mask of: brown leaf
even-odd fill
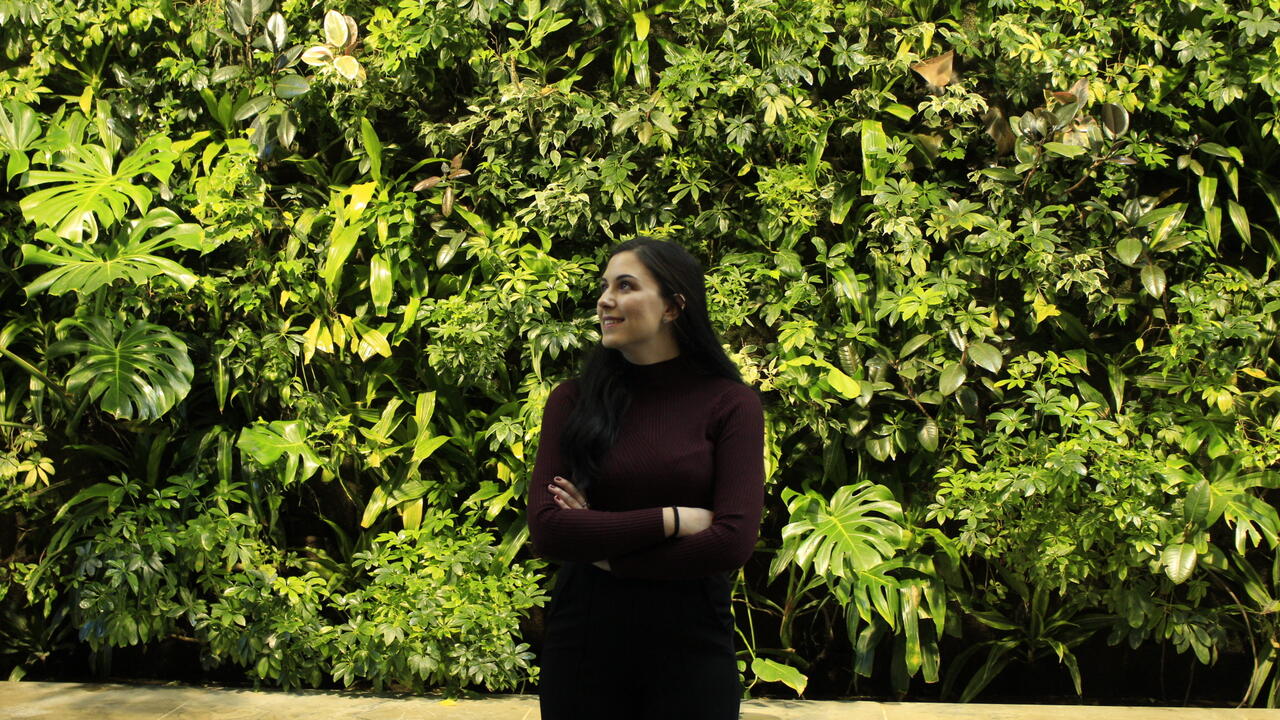
[[[442,214],[445,216],[449,216],[452,212],[454,201],[454,192],[452,186],[446,188],[442,201]]]
[[[1089,100],[1088,85],[1089,85],[1088,78],[1082,77],[1077,80],[1068,91],[1075,95],[1075,102],[1078,102],[1082,108],[1087,105]]]
[[[1064,105],[1072,103],[1077,103],[1083,108],[1088,102],[1088,78],[1079,78],[1067,91],[1058,91],[1046,89],[1046,99],[1051,99]]]
[[[453,179],[461,177],[465,177],[472,174],[470,170],[465,168],[458,168],[448,173],[448,179]]]
[[[450,164],[451,168],[455,170],[461,167],[463,157],[462,153],[457,154],[451,159]]]
[[[438,176],[431,176],[419,182],[413,186],[412,190],[416,192],[429,189],[437,185],[443,179]]]
[[[931,92],[936,92],[956,79],[954,64],[955,50],[948,51],[932,58],[911,65],[911,69],[919,74],[925,81]]]
[[[354,19],[350,16],[344,14],[343,17],[348,29],[348,37],[346,47],[348,55],[354,48],[358,39],[359,34],[358,27]]]
[[[985,114],[983,120],[986,132],[992,137],[996,144],[997,156],[1007,155],[1013,150],[1016,139],[1009,123],[1002,110],[999,107],[992,105]]]

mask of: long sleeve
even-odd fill
[[[556,475],[572,480],[567,460],[561,456],[560,439],[577,397],[577,382],[568,381],[558,385],[550,394],[545,408],[535,464],[528,490],[528,525],[534,552],[541,556],[557,560],[592,562],[660,543],[664,538],[662,508],[656,507],[616,512],[559,508],[548,489]]]
[[[751,556],[758,536],[763,507],[764,457],[764,427],[763,410],[758,395],[748,386],[740,386],[722,397],[720,428],[715,440],[714,458],[713,523],[708,529],[691,536],[667,540],[655,546],[637,551],[609,557],[611,571],[624,577],[675,579],[698,577],[741,568]]]

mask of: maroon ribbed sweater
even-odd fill
[[[528,524],[535,553],[555,560],[591,562],[606,559],[617,576],[672,579],[699,577],[740,568],[750,557],[757,538],[763,503],[763,410],[757,393],[749,387],[720,377],[701,374],[682,355],[650,366],[627,363],[623,376],[632,389],[632,401],[621,422],[617,443],[603,458],[601,476],[587,492],[591,510],[561,509],[547,489],[557,475],[573,481],[567,461],[560,452],[560,436],[579,395],[578,379],[566,380],[551,391],[544,411],[541,434],[528,496]],[[672,506],[711,508],[715,518],[709,529],[689,537],[666,539],[661,508]]]

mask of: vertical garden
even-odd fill
[[[536,652],[551,565],[531,556],[522,506],[546,396],[597,339],[594,286],[608,245],[639,233],[679,241],[707,265],[711,313],[732,356],[766,400],[767,500],[759,548],[734,590],[742,673],[752,694],[970,699],[989,697],[1031,675],[1057,678],[1034,691],[1095,697],[1134,659],[1179,682],[1158,700],[1206,696],[1254,705],[1280,705],[1280,349],[1280,178],[1280,3],[1275,0],[602,1],[0,0],[0,268],[0,673],[14,680],[175,675],[296,686],[536,691]],[[1131,697],[1162,693],[1134,678]]]

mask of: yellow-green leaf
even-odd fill
[[[371,296],[377,314],[382,315],[386,314],[391,299],[393,288],[393,278],[389,262],[383,254],[377,253],[371,258],[369,284]]]
[[[331,45],[340,48],[346,45],[349,35],[347,22],[343,14],[331,9],[325,14],[323,26],[326,42]]]
[[[1055,305],[1046,301],[1041,295],[1037,294],[1033,302],[1033,309],[1037,322],[1042,322],[1048,318],[1061,315],[1061,313]]]
[[[334,61],[334,65],[340,75],[349,80],[354,81],[363,79],[364,75],[364,71],[359,62],[353,57],[349,55],[340,55]]]
[[[833,367],[828,372],[826,379],[831,386],[844,397],[848,399],[858,398],[861,394],[861,387],[857,380],[850,377],[839,369]]]
[[[327,65],[333,62],[335,55],[331,48],[321,45],[311,47],[304,52],[301,57],[302,61],[307,64],[313,66],[322,66]]]
[[[757,678],[765,682],[781,682],[792,688],[798,694],[802,694],[807,684],[807,676],[793,667],[764,658],[756,657],[752,663],[752,671]]]
[[[1166,575],[1176,584],[1180,584],[1189,578],[1196,565],[1197,555],[1193,545],[1184,543],[1166,547],[1161,556],[1161,562]]]
[[[650,19],[646,13],[642,11],[633,13],[633,18],[635,25],[636,39],[642,41],[646,39],[650,30]]]

